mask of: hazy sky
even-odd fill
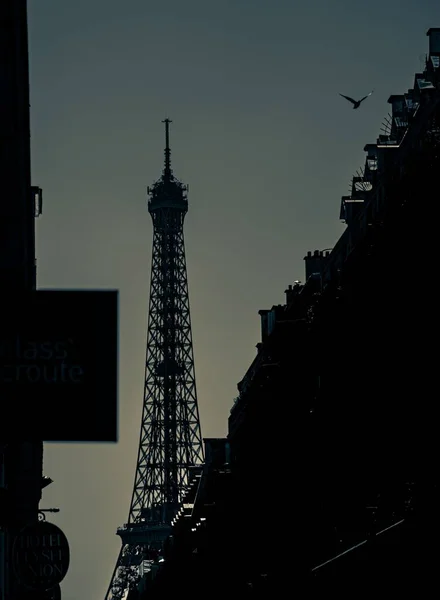
[[[44,188],[44,212],[37,222],[38,285],[47,288],[118,288],[120,292],[120,442],[115,445],[46,444],[44,473],[55,480],[44,492],[42,506],[62,508],[52,519],[64,530],[71,544],[71,567],[62,585],[63,600],[103,600],[121,544],[115,528],[126,521],[133,484],[141,417],[152,236],[152,226],[146,203],[146,187],[162,174],[164,138],[162,118],[171,117],[172,163],[176,176],[191,186],[185,232],[199,402],[203,437],[224,436],[237,384],[253,359],[260,332],[258,310],[283,302],[286,285],[304,277],[304,254],[309,250],[332,247],[344,228],[338,220],[341,195],[347,194],[350,178],[364,162],[363,146],[376,140],[392,94],[407,91],[427,49],[426,29],[440,25],[440,3],[435,0],[310,0],[301,3],[290,0],[167,0],[29,0],[33,184]],[[361,97],[374,88],[375,92],[356,112],[338,93]]]

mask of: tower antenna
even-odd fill
[[[165,163],[164,174],[167,179],[169,179],[172,173],[171,168],[171,157],[170,159],[171,152],[169,142],[169,124],[173,122],[169,118],[165,118],[161,123],[165,123],[165,139],[166,143],[164,152],[165,156]]]

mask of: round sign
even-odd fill
[[[13,546],[13,565],[16,576],[23,585],[34,590],[50,590],[48,598],[53,588],[63,580],[68,570],[70,559],[69,545],[65,534],[55,525],[46,521],[42,521],[26,526],[15,538]]]

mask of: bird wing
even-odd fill
[[[349,101],[353,104],[357,103],[356,102],[355,100],[350,97],[346,96],[342,94],[338,94]]]
[[[362,102],[363,101],[370,96],[371,96],[374,91],[373,89],[372,91],[360,100],[359,102]]]

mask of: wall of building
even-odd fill
[[[34,227],[35,206],[31,195],[28,48],[26,0],[3,0],[0,4],[0,177],[2,183],[2,197],[5,201],[0,202],[0,278],[3,296],[35,289],[35,248]],[[41,496],[42,464],[42,443],[23,444],[8,440],[1,463],[1,481],[7,490],[8,508],[3,516],[5,527],[0,539],[0,588],[5,598],[12,600],[19,597],[10,567],[12,537],[26,523],[37,519],[38,502]],[[2,411],[1,425],[3,435],[7,434],[6,420]],[[3,410],[7,405],[4,390],[0,390]]]

